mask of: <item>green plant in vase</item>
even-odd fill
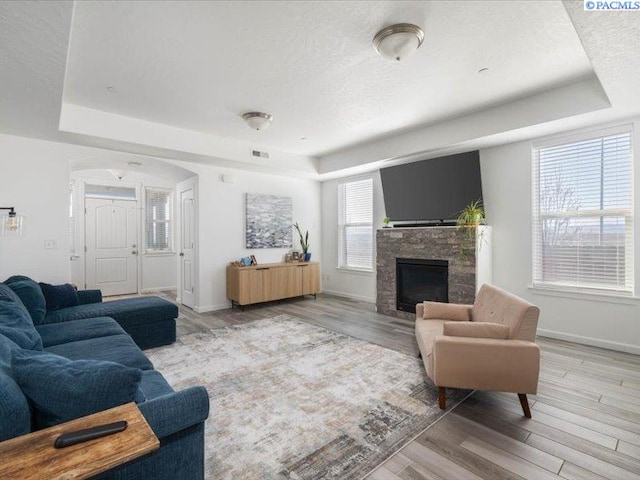
[[[390,228],[390,223],[391,219],[388,217],[384,217],[383,222],[383,228]]]
[[[308,229],[303,236],[303,234],[297,222],[293,226],[298,231],[299,237],[301,247],[304,254],[304,260],[309,261],[311,257],[311,253],[309,251],[309,234]]]
[[[470,239],[474,239],[475,237],[477,227],[485,224],[485,214],[482,200],[478,199],[468,204],[460,213],[457,218],[457,225],[465,229]],[[468,258],[468,253],[463,245],[459,253],[460,259],[464,261]]]
[[[480,225],[484,224],[485,218],[485,214],[483,205],[482,200],[475,200],[465,207],[460,213],[457,218],[457,222],[458,226],[467,227],[476,227]]]

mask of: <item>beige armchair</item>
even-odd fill
[[[473,305],[466,305],[430,302],[424,302],[416,305],[416,338],[427,374],[438,388],[440,409],[446,409],[446,387],[512,392],[517,393],[525,416],[531,418],[527,395],[537,393],[540,358],[540,350],[535,341],[539,309],[527,301],[494,286],[486,284],[481,287]]]

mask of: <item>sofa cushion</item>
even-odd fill
[[[3,282],[4,283],[8,285],[14,282],[28,280],[34,281],[29,277],[22,275],[15,275],[10,277]]]
[[[10,287],[4,284],[0,284],[0,335],[4,335],[18,345],[19,347],[31,350],[42,350],[42,339],[35,328],[28,312],[17,295],[13,291]]]
[[[152,369],[153,365],[129,336],[125,334],[89,339],[49,346],[45,349],[47,352],[57,354],[72,360],[78,360],[85,359],[111,361],[116,362],[129,367],[143,369]]]
[[[165,395],[173,393],[174,391],[161,374],[155,370],[142,370],[142,379],[140,385],[140,389],[144,395],[144,396],[147,401]]]
[[[138,388],[141,378],[141,370],[127,367],[114,362],[87,360],[72,361],[60,356],[44,352],[35,352],[17,349],[12,351],[12,367],[17,381],[34,408],[34,416],[36,428],[44,428],[55,425],[134,401],[138,392]]]
[[[443,334],[447,336],[480,338],[503,339],[508,339],[510,335],[510,329],[507,325],[483,322],[444,322]]]
[[[15,380],[11,366],[11,359],[12,351],[21,348],[5,336],[0,335],[0,442],[11,438],[29,433],[31,430],[31,414],[28,401],[26,397]]]
[[[30,279],[23,280],[13,281],[7,284],[14,292],[18,296],[29,313],[34,324],[40,324],[46,315],[46,300],[38,283]]]
[[[125,334],[125,332],[116,321],[108,317],[99,317],[97,318],[84,319],[52,324],[38,325],[36,327],[42,339],[44,348],[55,345],[102,337]]]
[[[178,317],[178,306],[162,298],[150,296],[118,300],[92,304],[81,305],[48,313],[45,319],[45,323],[50,323],[95,317],[110,317],[116,320],[125,330],[129,327],[144,324],[149,324],[161,319],[172,319]]]
[[[46,301],[46,306],[47,312],[51,312],[70,307],[77,306],[79,303],[76,291],[72,284],[52,285],[45,283],[40,283],[41,289]]]
[[[434,319],[458,321],[471,321],[471,308],[469,305],[448,303],[425,301],[423,304],[423,319]]]

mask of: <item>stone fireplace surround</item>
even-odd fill
[[[480,227],[470,235],[468,229],[457,227],[415,227],[411,228],[394,228],[380,229],[376,231],[377,309],[378,313],[409,319],[415,318],[414,314],[396,310],[396,258],[408,258],[430,260],[448,260],[448,276],[449,302],[470,304],[474,301],[477,288],[482,284],[491,281],[491,270],[490,227]]]

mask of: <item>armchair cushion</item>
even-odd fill
[[[469,305],[425,301],[423,304],[423,319],[433,319],[457,321],[471,321],[471,306]]]
[[[141,378],[141,371],[112,362],[88,360],[72,361],[54,354],[17,349],[12,351],[12,368],[19,385],[34,407],[34,415],[37,428],[44,428],[68,421],[130,402],[140,398],[138,388]]]
[[[485,322],[444,322],[443,334],[447,336],[460,337],[484,338],[501,339],[508,339],[510,335],[510,329],[507,325]]]
[[[472,321],[498,323],[510,326],[510,338],[535,342],[536,331],[539,314],[539,308],[525,300],[499,288],[485,283],[478,293],[472,312]]]

